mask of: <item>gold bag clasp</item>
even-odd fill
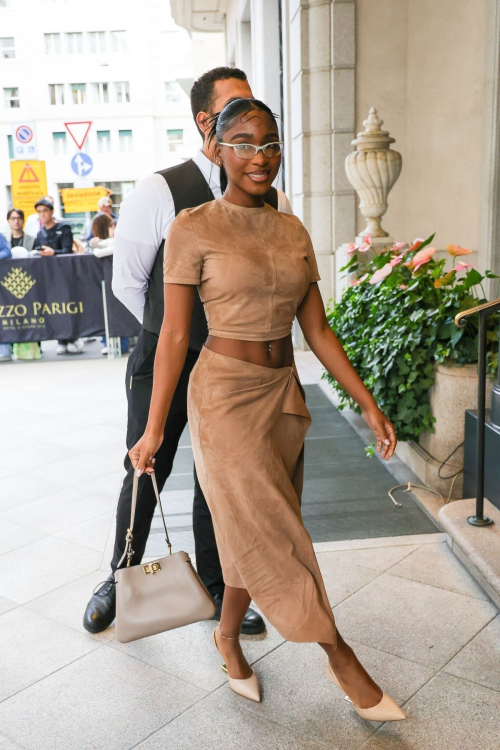
[[[161,566],[159,561],[157,561],[144,565],[143,566],[143,570],[145,574],[154,574],[159,571],[161,571]]]

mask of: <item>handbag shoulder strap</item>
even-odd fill
[[[121,565],[126,556],[127,558],[127,567],[130,567],[132,557],[134,553],[132,546],[134,522],[137,502],[139,478],[134,470],[132,492],[131,513],[130,524],[125,538],[126,542],[124,553],[117,565],[117,570]],[[172,553],[172,546],[170,542],[167,528],[155,474],[153,471],[150,476],[153,484],[153,487],[157,502],[159,506],[165,532],[165,536],[170,556]]]

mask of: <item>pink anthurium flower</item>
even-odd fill
[[[412,252],[419,249],[425,240],[421,238],[417,238],[405,252]]]
[[[392,267],[390,263],[386,263],[383,267],[377,270],[372,276],[369,281],[370,284],[375,284],[387,277],[392,271]]]
[[[351,286],[359,285],[361,283],[366,280],[369,275],[368,273],[365,273],[363,276],[358,279],[357,279],[351,283]]]
[[[465,255],[472,254],[472,250],[461,247],[457,245],[447,244],[446,249],[450,255],[455,256],[453,257]]]
[[[421,250],[416,253],[416,254],[406,265],[414,271],[429,261],[433,255],[437,250],[437,248],[427,246]]]
[[[408,285],[404,284],[400,284],[399,287],[400,289],[404,290],[408,289]]]
[[[473,267],[473,264],[468,264],[461,262],[459,262],[456,267],[456,272],[461,271],[467,268]]]
[[[389,262],[390,262],[391,267],[394,267],[403,261],[403,256],[401,255],[391,259]]]
[[[397,243],[396,243],[390,248],[391,252],[395,253],[399,252],[402,248],[406,247],[407,243],[401,242]]]
[[[347,248],[346,250],[346,254],[350,255],[357,251],[359,248],[359,246],[353,243],[350,243]]]
[[[364,241],[359,247],[359,252],[362,253],[366,252],[371,246],[371,244],[372,243]]]

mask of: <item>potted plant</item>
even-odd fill
[[[342,343],[352,363],[383,411],[393,423],[399,440],[420,448],[420,454],[427,452],[438,466],[463,439],[463,409],[475,407],[478,321],[472,316],[464,328],[458,328],[453,321],[456,314],[486,301],[482,284],[485,278],[500,278],[488,270],[483,274],[463,260],[473,251],[454,245],[446,245],[454,261],[453,269],[445,273],[445,259],[436,259],[433,234],[425,240],[419,238],[412,243],[398,243],[375,254],[367,237],[361,246],[349,245],[350,259],[342,270],[349,274],[351,284],[337,302],[328,304],[327,314],[330,325]],[[498,315],[490,317],[488,324],[487,367],[489,375],[495,375],[498,365]],[[329,376],[325,374],[339,398],[339,409],[349,406],[359,413],[359,409],[346,392]],[[432,478],[416,463],[408,458],[408,448],[400,447],[406,461],[424,482],[432,485]],[[467,382],[465,401],[473,401],[464,405],[463,393],[465,378]],[[451,371],[456,380],[443,384]],[[436,415],[439,410],[438,437],[435,431]],[[441,485],[440,492],[449,485]]]

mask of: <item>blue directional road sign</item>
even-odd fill
[[[79,152],[72,157],[71,163],[71,167],[74,173],[80,177],[89,175],[93,168],[93,162],[90,156],[85,153]]]

